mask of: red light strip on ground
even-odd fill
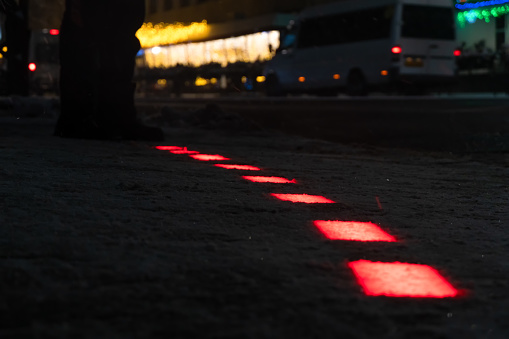
[[[271,196],[284,201],[289,201],[295,203],[317,204],[320,203],[335,203],[335,202],[326,198],[322,196],[311,195],[303,194],[278,194],[272,193]]]
[[[430,266],[395,262],[391,263],[375,262],[364,260],[347,263],[354,273],[365,294],[369,296],[403,297],[422,298],[443,298],[456,297],[459,293],[440,273]]]
[[[364,260],[347,263],[366,295],[371,296],[424,298],[449,298],[459,296],[459,291],[452,286],[440,273],[430,266],[395,262],[391,263],[375,262]],[[384,231],[377,225],[367,222],[360,222],[328,221],[318,220],[313,223],[328,239],[335,240],[362,241],[366,242],[375,241],[393,242],[397,241],[394,237]],[[322,196],[302,194],[280,194],[272,193],[271,196],[284,201],[312,204],[323,203],[336,203]],[[200,154],[195,151],[189,151],[186,147],[170,146],[156,146],[160,150],[167,150],[174,154],[187,154],[195,159],[205,161],[224,161],[229,159],[219,155]],[[280,177],[244,176],[243,179],[261,183],[296,183],[296,181]],[[215,164],[216,167],[238,170],[261,171],[258,167],[248,165],[228,164]],[[381,205],[377,196],[377,202],[380,209]]]
[[[370,222],[358,222],[336,221],[330,221],[318,220],[313,223],[328,239],[333,240],[358,241],[365,242],[372,242],[376,241],[383,242],[396,242],[395,238],[381,229],[378,225]]]
[[[261,183],[273,183],[282,184],[297,183],[295,179],[291,180],[281,177],[276,177],[256,176],[243,176],[242,178],[252,182]]]
[[[155,148],[158,150],[167,151],[182,150],[186,149],[185,148],[177,146],[156,146]]]
[[[190,155],[190,157],[196,160],[203,161],[225,161],[230,160],[230,159],[220,155],[202,154],[192,154],[194,155]]]
[[[170,151],[170,153],[180,155],[186,155],[199,154],[199,152],[197,151],[190,151],[186,149],[188,148],[185,148],[181,150],[176,150]]]
[[[237,170],[256,171],[261,171],[261,169],[257,167],[248,165],[227,164],[226,164],[215,164],[216,167],[218,167],[230,170]]]

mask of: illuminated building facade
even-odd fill
[[[270,59],[279,45],[279,31],[286,26],[295,14],[311,2],[304,0],[246,0],[242,1],[234,0],[148,0],[146,4],[147,8],[147,21],[154,25],[146,25],[138,34],[144,49],[144,56],[140,65],[150,68],[168,68],[180,65],[196,67],[214,63],[225,67],[231,64],[240,63],[252,63],[261,62]],[[313,4],[328,2],[327,0],[315,0]],[[161,37],[159,41],[152,40],[151,37]]]

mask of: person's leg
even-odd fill
[[[84,9],[80,0],[66,0],[66,10],[62,21],[60,37],[60,87],[61,113],[55,131],[55,135],[66,137],[89,138],[108,138],[107,132],[101,130],[97,122],[98,93],[97,84],[99,73],[97,53],[97,46],[86,25]]]
[[[137,114],[134,102],[135,85],[133,78],[136,56],[140,48],[140,43],[135,34],[144,22],[145,12],[145,0],[110,0],[104,3],[109,6],[103,13],[110,13],[110,18],[114,15],[114,19],[103,18],[106,24],[105,30],[101,35],[102,52],[101,59],[101,85],[102,103],[101,107],[105,110],[104,115],[113,119],[114,125],[118,127],[123,138],[130,139],[163,140],[164,136],[162,130],[146,126],[137,120]]]
[[[135,34],[143,22],[144,16],[144,0],[67,0],[67,7],[62,26],[62,41],[61,64],[62,68],[61,83],[62,112],[56,134],[73,137],[142,139],[147,140],[162,140],[164,136],[162,130],[145,126],[136,120],[136,110],[134,104],[134,92],[135,86],[132,81],[135,64],[135,58],[140,46]]]

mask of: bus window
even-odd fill
[[[296,40],[296,35],[292,33],[290,33],[285,36],[283,41],[282,44],[282,48],[287,49],[294,47]]]
[[[372,40],[389,38],[391,30],[391,26],[394,15],[394,6],[386,6],[375,8],[355,11],[307,19],[301,23],[301,27],[298,48],[305,48],[315,46],[322,46]]]
[[[413,38],[448,40],[455,40],[455,27],[452,10],[451,8],[431,6],[413,5],[405,5],[403,9],[403,16],[402,37]]]

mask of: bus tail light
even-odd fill
[[[34,72],[37,68],[36,64],[34,63],[29,63],[28,67],[30,71]]]
[[[458,57],[461,56],[461,50],[457,49],[454,51],[454,56]]]
[[[57,36],[61,33],[60,32],[58,29],[50,29],[49,32],[50,35]]]

